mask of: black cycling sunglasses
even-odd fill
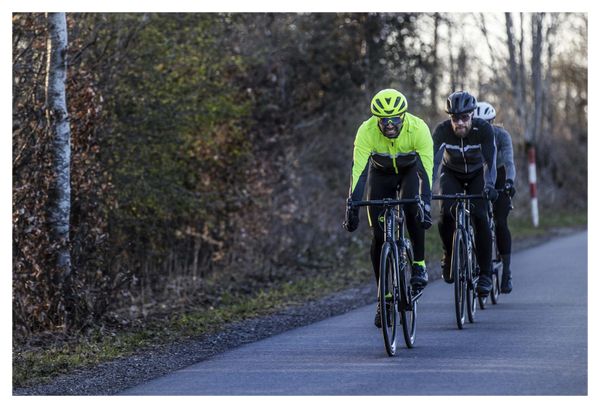
[[[468,112],[470,113],[452,114],[450,116],[451,120],[456,123],[460,121],[465,122],[466,122],[471,118],[472,114],[472,112]]]
[[[391,124],[394,126],[399,126],[403,123],[404,115],[401,116],[391,117],[378,118],[381,125],[385,127],[389,124]]]

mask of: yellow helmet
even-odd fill
[[[378,92],[373,98],[371,102],[371,111],[375,116],[382,117],[387,117],[400,116],[406,111],[408,106],[407,101],[403,94],[394,89],[385,89]]]

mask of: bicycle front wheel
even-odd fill
[[[477,260],[474,251],[472,251],[471,258],[471,262],[468,266],[466,277],[467,283],[466,287],[467,299],[467,313],[469,322],[473,323],[475,319],[475,314],[477,309],[478,299],[480,304],[482,299],[482,298],[477,296],[475,287],[478,277],[477,264]]]
[[[457,229],[454,234],[453,243],[453,248],[451,264],[451,272],[454,279],[454,297],[456,321],[459,329],[463,329],[465,321],[466,303],[466,275],[467,261],[466,244],[464,240],[463,232],[459,229]]]
[[[380,262],[379,291],[378,289],[379,304],[381,315],[381,323],[385,347],[386,351],[389,356],[395,356],[397,345],[398,307],[397,309],[398,299],[398,277],[397,264],[393,247],[389,242],[385,242],[382,247]]]
[[[411,289],[409,284],[412,273],[412,254],[409,248],[403,247],[404,254],[403,258],[406,259],[406,263],[403,262],[399,276],[400,276],[400,283],[399,287],[402,295],[398,305],[399,307],[400,319],[402,323],[403,332],[405,343],[408,348],[413,348],[416,336],[417,303],[412,301]]]

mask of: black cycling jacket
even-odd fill
[[[471,175],[483,169],[485,186],[494,187],[496,179],[496,148],[493,128],[488,122],[478,118],[473,118],[471,131],[463,138],[456,136],[448,119],[437,126],[432,136],[434,144],[434,166],[433,179],[437,176],[440,163],[451,170],[462,174]]]

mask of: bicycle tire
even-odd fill
[[[469,323],[474,323],[478,302],[480,305],[487,300],[487,297],[483,298],[478,296],[476,292],[476,284],[478,276],[478,264],[476,254],[474,248],[472,248],[471,258],[471,262],[468,266],[467,274],[467,283],[466,287],[467,297],[467,314]]]
[[[495,228],[495,224],[493,221],[489,224],[492,232],[492,254],[496,258],[492,260],[492,289],[489,296],[492,304],[497,305],[500,293],[500,284],[499,273],[502,269],[502,260],[499,254],[497,244],[497,237]]]
[[[411,288],[409,283],[412,275],[412,260],[413,258],[411,248],[404,246],[402,250],[407,263],[402,265],[399,276],[400,277],[399,286],[401,297],[404,297],[404,301],[400,298],[398,303],[400,318],[402,324],[404,340],[407,347],[411,349],[414,345],[416,336],[417,308],[417,302],[412,302]],[[410,306],[409,310],[406,310],[402,305],[406,305]]]
[[[500,284],[501,286],[499,275],[500,277],[500,272],[503,268],[503,263],[499,256],[493,262],[492,281],[493,285],[492,286],[492,290],[490,293],[490,297],[492,304],[496,305],[498,303],[501,291]]]
[[[477,298],[479,303],[480,309],[484,310],[488,302],[488,297],[489,299],[490,295],[486,296],[477,296]],[[492,277],[494,275],[493,271],[492,273]],[[494,303],[493,299],[492,298],[492,303]],[[477,265],[477,263],[474,264]]]
[[[459,329],[463,329],[465,321],[466,291],[466,278],[465,274],[466,268],[466,249],[463,236],[463,231],[457,229],[454,234],[453,243],[453,247],[451,263],[451,272],[454,279],[454,298],[456,322]]]
[[[488,296],[482,297],[484,296],[477,296],[478,300],[480,309],[484,310],[486,307],[487,302],[488,300]]]
[[[384,342],[386,351],[389,356],[394,356],[397,348],[398,306],[398,292],[397,287],[398,277],[397,264],[392,244],[385,242],[382,247],[380,259],[380,269],[378,298],[381,315],[381,323]],[[388,310],[386,298],[391,297],[391,308]]]

